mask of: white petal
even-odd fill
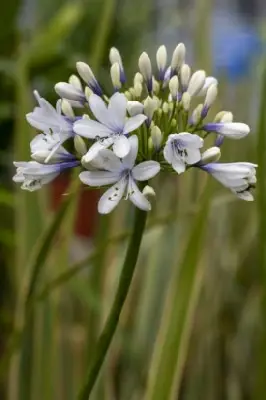
[[[136,184],[132,178],[130,178],[128,185],[128,191],[129,199],[135,206],[144,211],[150,211],[151,209],[151,205],[150,203],[144,195],[139,189]]]
[[[135,163],[138,151],[138,138],[135,134],[128,139],[130,146],[130,150],[127,156],[123,158],[122,162],[124,167],[125,168],[132,169]]]
[[[171,143],[167,143],[164,148],[164,152],[163,150],[165,160],[170,164],[172,164],[173,158],[174,158],[174,154]]]
[[[98,205],[98,209],[99,213],[103,214],[107,214],[111,212],[118,204],[119,202],[122,198],[127,184],[127,180],[123,177],[122,179],[104,193],[100,199]]]
[[[112,151],[108,149],[104,149],[99,152],[97,158],[98,168],[103,169],[114,172],[118,172],[123,170],[123,167],[121,161]]]
[[[198,135],[185,132],[175,135],[169,135],[172,137],[174,136],[174,139],[178,140],[184,147],[191,148],[200,148],[203,146],[204,142],[204,140],[200,137]]]
[[[154,161],[145,161],[135,166],[132,171],[132,175],[135,180],[142,181],[148,180],[155,176],[160,170],[160,165],[158,162]]]
[[[95,94],[91,94],[89,98],[89,105],[92,112],[97,120],[103,124],[109,127],[110,127],[110,115],[108,111],[107,107],[105,103],[99,96]]]
[[[184,172],[185,172],[186,167],[184,162],[183,162],[181,158],[177,158],[176,155],[174,158],[173,156],[172,166],[175,171],[179,174],[183,173]]]
[[[197,149],[189,149],[188,147],[187,152],[186,163],[190,165],[194,164],[200,161],[201,159],[201,154],[199,150]]]
[[[120,93],[115,93],[110,99],[108,110],[111,116],[111,122],[112,126],[116,132],[122,132],[125,124],[126,116],[127,104],[127,100],[124,94]]]
[[[74,132],[84,137],[92,139],[96,138],[97,136],[101,137],[101,138],[110,136],[113,132],[107,127],[99,122],[87,119],[83,119],[74,123],[74,127],[73,128]]]
[[[127,120],[125,124],[123,133],[129,133],[135,130],[140,126],[144,123],[143,122],[147,119],[147,116],[141,114],[133,117],[131,117]]]
[[[127,156],[130,150],[130,143],[127,137],[123,135],[119,135],[121,136],[116,137],[114,141],[113,148],[113,150],[116,156],[120,158]]]
[[[249,190],[240,193],[236,192],[233,189],[233,193],[234,193],[241,199],[247,201],[254,201],[254,198],[251,192],[247,191]]]
[[[79,177],[82,182],[87,185],[94,187],[102,186],[115,183],[119,180],[119,174],[114,172],[106,171],[85,171],[80,173]]]
[[[82,161],[86,163],[88,163],[92,160],[98,155],[100,151],[105,149],[110,146],[113,142],[111,138],[107,139],[105,139],[94,143],[90,148],[87,153],[83,156]]]

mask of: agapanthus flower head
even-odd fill
[[[66,169],[76,167],[81,167],[80,180],[91,187],[111,186],[101,197],[98,207],[99,212],[105,214],[111,212],[123,198],[128,199],[138,208],[148,211],[152,207],[147,197],[155,192],[147,182],[159,173],[184,173],[187,169],[198,168],[208,173],[242,199],[249,201],[253,199],[251,192],[256,182],[256,165],[249,163],[219,163],[222,145],[225,140],[240,139],[248,135],[250,128],[243,122],[233,122],[233,114],[228,111],[221,111],[211,121],[209,112],[218,94],[218,80],[202,70],[195,71],[187,64],[185,58],[186,50],[184,44],[180,43],[169,57],[165,45],[160,46],[156,53],[157,69],[153,66],[148,53],[144,51],[137,62],[140,71],[136,71],[131,83],[126,79],[121,55],[115,47],[111,48],[109,55],[111,65],[110,76],[113,88],[111,93],[106,93],[87,63],[77,62],[77,70],[85,85],[81,84],[80,78],[72,74],[68,82],[61,82],[55,85],[55,89],[61,98],[57,103],[56,109],[36,93],[39,106],[31,113],[27,114],[27,119],[31,125],[41,131],[30,144],[32,161],[24,163],[15,163],[17,170],[14,180],[21,183],[23,188],[34,191],[49,182]],[[206,136],[213,138],[213,147],[206,146]],[[74,149],[71,153],[62,146],[64,142],[69,143],[68,149]],[[77,117],[74,110],[79,108]]]

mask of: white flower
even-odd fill
[[[35,91],[34,93],[37,100],[40,106],[34,108],[33,112],[27,114],[26,117],[27,121],[34,127],[39,130],[46,132],[51,132],[59,134],[61,144],[66,140],[74,135],[73,128],[73,123],[71,119],[63,116],[61,113],[61,100],[58,101],[56,109],[47,101],[39,96],[38,92]]]
[[[234,163],[210,163],[199,167],[201,168],[209,173],[216,179],[240,198],[247,201],[253,201],[254,199],[252,193],[249,191],[255,186],[256,182],[256,169],[257,165],[252,163],[244,162],[238,162]]]
[[[102,170],[81,172],[80,177],[81,181],[85,184],[95,187],[112,184],[115,184],[106,191],[100,199],[98,205],[98,211],[102,214],[108,214],[116,207],[125,194],[125,198],[130,200],[134,205],[143,210],[147,211],[151,209],[151,205],[143,193],[139,189],[135,181],[146,181],[156,175],[160,169],[160,164],[155,161],[145,161],[137,165],[135,165],[138,149],[138,139],[136,135],[134,135],[129,138],[130,146],[130,151],[126,157],[121,160],[110,150],[104,150],[99,153],[102,166]]]
[[[83,90],[76,87],[73,84],[64,82],[60,82],[55,85],[55,90],[57,94],[61,97],[78,103],[83,104],[86,102],[86,98],[84,94]]]
[[[171,64],[171,76],[181,67],[184,62],[185,58],[186,50],[185,46],[183,43],[179,43],[176,47],[173,53]]]
[[[147,53],[145,52],[143,52],[139,58],[139,63],[138,63],[140,71],[146,83],[147,88],[149,93],[152,92],[152,68],[150,59]]]
[[[60,138],[60,134],[52,134],[46,133],[42,134],[36,135],[30,144],[31,152],[31,157],[36,161],[43,163],[53,163],[63,161],[68,161],[76,158],[61,146]]]
[[[179,174],[185,171],[187,165],[191,165],[199,162],[201,158],[200,149],[203,145],[204,141],[198,135],[185,132],[178,134],[173,134],[169,135],[168,139],[164,148],[164,157],[167,162],[172,165],[173,169]]]
[[[236,139],[240,139],[248,135],[250,131],[250,130],[249,126],[243,123],[231,122],[225,123],[222,122],[218,123],[209,123],[205,125],[204,125],[203,129],[208,132],[215,132],[225,136],[229,138]]]
[[[109,54],[109,58],[112,65],[116,63],[118,63],[120,70],[120,75],[119,73],[121,85],[122,83],[123,85],[126,81],[126,79],[125,72],[123,66],[122,59],[118,50],[114,47],[113,46],[110,50]]]
[[[91,110],[98,121],[84,119],[77,121],[74,125],[74,131],[78,134],[87,138],[99,140],[91,146],[85,157],[87,163],[97,156],[98,152],[112,145],[114,153],[121,158],[127,155],[130,149],[130,145],[126,135],[135,130],[148,118],[142,114],[133,116],[135,117],[126,118],[127,104],[127,99],[123,94],[115,93],[110,99],[108,107],[100,97],[94,94],[91,95],[89,99],[89,103]]]
[[[102,96],[103,92],[97,80],[90,67],[86,63],[82,62],[77,62],[76,65],[77,70],[80,76],[84,81],[90,88],[93,92],[99,96]]]
[[[141,102],[135,101],[128,101],[127,105],[127,109],[130,116],[134,116],[140,114],[142,114],[144,110],[144,106]]]
[[[159,72],[159,80],[163,80],[166,68],[167,60],[167,51],[165,46],[163,45],[159,47],[156,54],[156,59],[157,65]]]
[[[200,92],[204,85],[206,77],[206,75],[205,71],[201,70],[197,70],[191,77],[188,86],[187,91],[190,95],[191,96],[197,95]]]
[[[14,164],[17,168],[16,174],[14,175],[13,180],[14,182],[22,184],[21,188],[27,190],[32,191],[40,189],[43,185],[47,184],[53,180],[64,170],[70,168],[76,167],[80,163],[76,160],[74,161],[65,162],[54,164],[41,164],[35,161],[25,162],[14,162]]]

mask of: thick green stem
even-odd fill
[[[93,358],[87,376],[86,381],[79,394],[78,399],[81,400],[88,400],[95,383],[101,367],[103,363],[118,324],[120,315],[130,287],[138,257],[141,242],[145,226],[147,213],[136,208],[135,214],[135,218],[133,234],[130,241],[121,274],[117,291],[110,313],[103,330],[98,340]]]

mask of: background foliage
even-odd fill
[[[188,49],[188,58],[196,67],[218,75],[220,96],[214,112],[224,109],[233,111],[236,121],[242,121],[251,125],[252,133],[242,142],[227,141],[223,147],[223,161],[249,161],[259,163],[257,199],[254,204],[241,202],[213,181],[211,185],[202,172],[190,171],[180,177],[156,179],[157,197],[150,216],[134,281],[114,340],[93,394],[93,400],[152,400],[174,399],[195,400],[262,400],[266,395],[266,192],[265,184],[266,158],[266,78],[263,42],[263,10],[257,1],[258,18],[247,9],[245,0],[228,5],[210,0],[176,1],[85,0],[66,2],[59,0],[9,0],[0,11],[0,144],[1,148],[0,181],[0,270],[0,398],[14,400],[74,400],[83,381],[93,349],[113,298],[131,226],[132,208],[124,204],[109,217],[97,218],[94,234],[80,236],[84,229],[77,229],[77,218],[92,230],[95,217],[95,199],[81,188],[74,177],[68,177],[69,184],[57,213],[51,205],[51,187],[38,193],[25,193],[12,185],[13,161],[29,158],[29,141],[34,133],[25,121],[25,114],[33,108],[33,87],[51,101],[55,101],[54,83],[68,80],[77,60],[88,62],[94,69],[103,86],[110,88],[108,53],[110,46],[117,46],[122,54],[128,78],[132,79],[140,52],[148,49],[154,62],[156,47],[164,42],[171,52],[178,41],[184,41]]]

